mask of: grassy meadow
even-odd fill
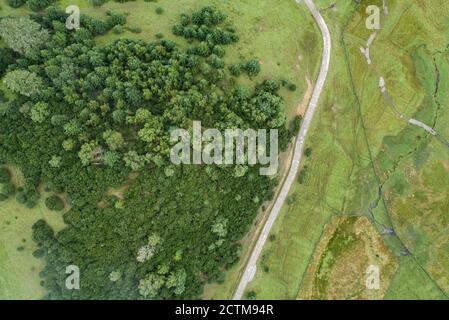
[[[360,5],[343,1],[335,2],[335,8],[328,7],[335,1],[322,1],[318,5],[330,29],[333,41],[333,53],[330,72],[317,116],[307,142],[313,150],[311,157],[305,161],[298,183],[291,192],[294,201],[286,205],[273,230],[274,240],[266,246],[255,279],[248,288],[256,293],[257,298],[296,299],[300,290],[306,285],[305,273],[308,265],[325,239],[323,231],[331,216],[368,216],[390,249],[399,258],[399,268],[384,296],[388,299],[413,298],[448,298],[447,263],[447,210],[448,148],[419,128],[411,126],[397,117],[383,98],[378,85],[380,75],[385,78],[389,92],[398,110],[405,115],[422,121],[435,128],[445,139],[449,138],[447,126],[449,85],[447,77],[448,60],[447,41],[449,30],[448,18],[436,12],[436,8],[448,7],[444,1],[435,1],[397,2],[387,1],[389,12],[388,17],[381,13],[381,26],[371,48],[373,64],[369,67],[360,51],[373,31],[365,29],[366,5],[376,4],[382,9],[382,1],[361,1]],[[396,235],[382,234],[383,226],[395,229]],[[330,268],[328,275],[337,271]]]
[[[64,225],[61,212],[53,212],[47,209],[44,203],[45,198],[49,195],[45,192],[42,192],[40,201],[35,208],[29,209],[18,203],[13,197],[4,202],[0,202],[0,299],[37,299],[41,298],[46,294],[40,283],[39,273],[43,268],[43,260],[35,258],[32,254],[37,248],[31,237],[31,227],[37,220],[42,219],[46,220],[48,224],[58,231],[62,229]],[[16,186],[22,185],[23,181],[18,170],[12,170],[13,174],[13,181]]]

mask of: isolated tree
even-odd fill
[[[244,64],[244,68],[248,75],[251,77],[257,76],[260,73],[261,69],[259,61],[253,59]]]
[[[108,152],[105,152],[102,158],[104,164],[109,167],[114,167],[115,165],[119,160],[119,156],[116,152],[110,151],[106,151]]]
[[[23,5],[26,2],[23,0],[7,0],[8,5],[13,8],[17,8]]]
[[[5,195],[9,197],[9,196],[13,195],[16,191],[16,188],[14,184],[9,182],[4,184],[3,185],[0,193]]]
[[[33,232],[32,236],[33,240],[37,243],[44,244],[50,242],[54,237],[54,232],[52,228],[47,224],[45,220],[41,219],[40,218],[32,227]]]
[[[58,196],[54,195],[53,195],[45,199],[45,204],[48,209],[54,211],[62,211],[64,208],[64,203]]]
[[[34,11],[40,11],[44,9],[49,6],[51,1],[49,0],[27,0],[27,3],[31,10]]]
[[[234,172],[233,176],[237,178],[242,177],[246,174],[248,170],[248,166],[242,165],[238,165],[234,167]]]
[[[121,276],[121,273],[117,271],[113,271],[109,274],[109,278],[111,282],[115,282],[119,280],[120,280]]]
[[[96,141],[92,141],[82,145],[78,155],[83,165],[86,166],[92,163],[96,157],[97,152],[98,148],[98,144]]]
[[[73,119],[71,120],[63,126],[64,131],[66,135],[70,136],[74,136],[80,133],[82,129],[80,124],[79,123],[76,119]]]
[[[67,139],[63,141],[62,145],[64,150],[69,151],[73,149],[75,144],[73,140],[74,139]]]
[[[297,90],[297,86],[295,84],[291,83],[290,83],[287,88],[289,88],[287,89],[293,92]]]
[[[257,296],[256,292],[253,290],[251,290],[247,292],[246,296],[248,300],[256,300]]]
[[[175,295],[181,295],[185,290],[185,283],[187,275],[185,271],[186,270],[178,270],[180,271],[170,273],[166,281],[166,287],[169,288],[174,288],[174,291]]]
[[[15,70],[6,74],[3,81],[7,88],[14,92],[28,97],[34,94],[39,92],[43,87],[42,80],[39,76],[32,72],[25,70]]]
[[[143,168],[145,164],[145,160],[144,156],[139,155],[137,152],[133,151],[129,151],[124,155],[123,159],[125,162],[126,166],[130,168],[134,171],[138,171]]]
[[[27,200],[26,195],[26,193],[22,191],[20,193],[19,191],[17,195],[16,196],[16,201],[20,204],[25,204]]]
[[[138,288],[139,288],[139,292],[143,297],[148,298],[155,298],[164,284],[165,282],[164,277],[156,274],[150,273],[145,278],[140,280]]]
[[[112,112],[112,118],[114,122],[118,124],[122,124],[124,122],[125,118],[125,113],[124,111],[120,109],[117,109]]]
[[[34,122],[41,123],[49,116],[50,112],[49,108],[47,103],[41,102],[37,102],[31,109],[31,113],[30,111],[32,121]]]
[[[8,18],[1,19],[0,24],[0,36],[10,48],[19,53],[27,56],[31,56],[35,55],[37,50],[44,44],[46,43],[49,38],[49,34],[47,30],[43,28],[37,23],[28,18],[21,17],[19,18]]]
[[[51,121],[52,125],[57,126],[61,126],[67,122],[68,118],[66,115],[62,115],[56,114],[51,117]]]
[[[61,166],[62,162],[62,158],[59,156],[52,156],[52,157],[49,162],[50,166],[54,168],[59,168]]]
[[[110,150],[114,151],[119,149],[123,146],[124,142],[124,140],[121,133],[116,131],[110,130],[108,130],[103,133],[103,138],[108,146]]]
[[[241,71],[242,67],[240,64],[236,64],[229,66],[229,70],[232,75],[236,77],[239,77],[241,75],[242,69]]]
[[[305,153],[306,157],[310,157],[312,154],[312,148],[310,147],[308,147],[305,149]]]
[[[227,219],[221,218],[220,216],[212,226],[212,230],[211,228],[212,233],[217,234],[220,238],[224,238],[227,234],[227,223],[228,223]]]

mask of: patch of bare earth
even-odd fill
[[[321,239],[316,248],[314,255],[304,278],[297,299],[328,299],[332,300],[349,299],[362,299],[367,300],[383,298],[398,267],[398,260],[390,251],[387,246],[366,217],[334,217],[326,226]],[[368,288],[366,284],[368,277],[367,271],[374,266],[379,269],[379,289]]]
[[[310,80],[306,77],[305,79],[307,83],[307,89],[300,104],[298,105],[297,110],[297,115],[299,115],[303,117],[306,111],[313,92],[313,86]]]

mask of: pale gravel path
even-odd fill
[[[301,128],[296,141],[293,157],[288,175],[280,191],[262,231],[252,252],[249,260],[233,298],[235,300],[240,300],[249,282],[251,282],[256,272],[256,265],[265,243],[275,221],[278,216],[298,173],[303,152],[305,139],[311,124],[318,102],[320,96],[326,80],[330,63],[331,39],[327,25],[312,0],[303,0],[303,1],[310,11],[317,23],[321,31],[323,40],[323,48],[322,61],[320,71],[309,105],[302,123]],[[301,0],[296,0],[299,5]]]

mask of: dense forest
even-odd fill
[[[95,44],[95,37],[126,23],[126,15],[110,11],[105,21],[81,15],[81,29],[69,30],[65,27],[66,13],[52,5],[43,13],[20,18],[3,17],[0,21],[0,36],[5,45],[0,48],[0,75],[3,79],[0,94],[0,169],[0,201],[13,197],[31,209],[39,199],[38,187],[43,186],[55,195],[44,200],[51,210],[70,209],[63,214],[67,227],[57,234],[42,219],[33,226],[33,238],[40,247],[33,254],[47,262],[40,281],[48,291],[47,299],[184,299],[201,297],[205,282],[223,281],[224,271],[238,261],[239,249],[238,241],[247,232],[260,206],[272,197],[276,179],[258,175],[258,166],[232,165],[174,165],[170,163],[170,132],[176,128],[191,129],[193,119],[201,122],[205,128],[279,129],[281,149],[285,149],[298,127],[298,121],[292,126],[287,126],[282,97],[277,93],[286,82],[268,79],[251,87],[240,86],[235,78],[244,73],[251,79],[261,70],[258,61],[250,57],[245,63],[229,64],[225,61],[226,47],[240,41],[236,29],[223,13],[211,7],[205,7],[195,12],[182,14],[172,30],[187,46],[163,39],[150,42],[122,39],[101,46]],[[81,290],[68,290],[65,286],[67,265],[79,266],[81,274]],[[13,186],[7,164],[19,167],[25,178],[25,186]]]

